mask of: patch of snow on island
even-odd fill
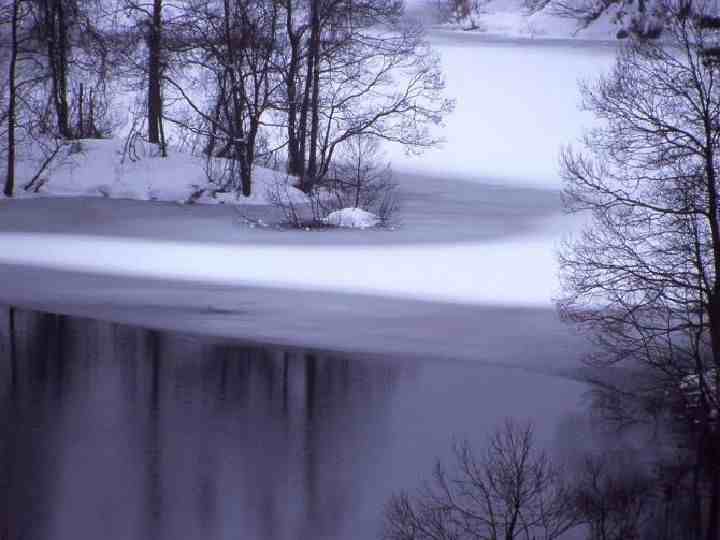
[[[329,225],[345,228],[350,228],[365,229],[373,227],[379,224],[380,220],[375,214],[355,207],[345,208],[331,212],[328,216],[323,219],[323,222]]]

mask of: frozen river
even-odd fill
[[[577,113],[577,79],[594,76],[611,65],[612,45],[494,40],[436,32],[432,35],[447,69],[448,92],[457,98],[457,109],[447,121],[445,147],[412,159],[393,152],[403,199],[400,230],[375,234],[341,231],[322,233],[259,231],[242,227],[232,209],[186,207],[117,201],[43,200],[0,203],[0,302],[38,310],[17,312],[12,326],[4,309],[0,323],[1,368],[0,475],[3,479],[0,529],[32,539],[146,538],[229,539],[377,539],[383,505],[391,492],[420,485],[437,456],[447,456],[453,438],[466,436],[477,443],[506,415],[535,421],[540,443],[556,451],[580,445],[583,385],[572,377],[588,345],[558,320],[551,303],[556,286],[555,247],[578,223],[561,215],[557,161],[559,145],[575,140],[591,119]],[[213,249],[217,257],[204,262],[191,248]],[[148,266],[157,260],[174,263],[172,270]]]
[[[436,302],[551,307],[557,288],[556,249],[563,237],[577,229],[577,221],[561,216],[557,162],[561,145],[578,139],[591,119],[578,112],[578,80],[597,76],[610,66],[614,47],[601,43],[585,44],[551,41],[488,40],[478,36],[437,31],[431,35],[445,66],[448,95],[456,99],[457,107],[437,133],[447,139],[444,146],[414,159],[390,150],[401,192],[400,230],[368,233],[340,231],[321,233],[265,231],[243,226],[241,216],[229,209],[181,207],[170,204],[151,206],[127,201],[37,200],[2,203],[0,218],[0,263],[68,271],[222,285],[360,294]]]

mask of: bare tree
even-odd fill
[[[10,58],[8,65],[8,107],[6,116],[7,126],[7,169],[3,192],[6,197],[12,197],[14,191],[15,177],[15,139],[17,91],[16,73],[18,50],[18,28],[20,17],[20,8],[21,0],[13,0],[11,17],[10,21],[11,29]]]
[[[146,120],[147,142],[160,145],[160,155],[165,158],[167,154],[163,120],[163,110],[164,102],[162,88],[163,76],[172,46],[168,43],[163,12],[164,4],[163,0],[152,0],[148,2],[137,0],[124,0],[124,10],[135,22],[135,27],[127,29],[128,34],[140,37],[125,55],[125,61],[133,71],[141,73],[143,77],[142,86],[145,94],[144,109]],[[134,58],[133,54],[138,45],[144,46],[145,58],[139,61]],[[176,11],[181,10],[181,4],[172,5]]]
[[[421,27],[402,21],[402,4],[389,0],[293,0],[188,0],[182,9],[180,38],[176,32],[172,40],[182,42],[182,68],[162,72],[169,99],[178,98],[188,106],[184,116],[175,112],[166,119],[207,139],[205,154],[228,159],[225,179],[239,178],[223,183],[222,190],[238,184],[246,195],[250,193],[252,168],[261,141],[266,141],[268,153],[286,148],[289,173],[298,177],[300,186],[308,192],[328,174],[336,151],[361,134],[396,142],[417,149],[431,146],[439,140],[428,130],[428,124],[440,122],[453,104],[440,96],[444,86],[437,57],[430,51]]]
[[[37,26],[38,38],[46,47],[45,54],[51,87],[50,91],[51,101],[54,107],[57,132],[61,138],[72,139],[70,124],[68,92],[68,77],[71,49],[69,37],[74,21],[77,5],[74,0],[37,0],[38,21]]]
[[[305,4],[287,2],[285,31],[288,45],[279,68],[285,87],[285,99],[278,108],[287,114],[288,171],[300,177],[300,187],[308,191],[328,173],[336,148],[355,136],[366,135],[397,142],[415,150],[434,145],[439,140],[426,129],[429,124],[440,122],[445,114],[452,109],[452,102],[441,97],[444,84],[437,57],[430,51],[422,25],[409,22],[402,16],[403,4],[389,0],[313,0]]]
[[[378,139],[368,135],[360,135],[345,141],[325,178],[314,187],[326,196],[319,197],[319,202],[324,213],[323,217],[332,211],[350,207],[360,208],[376,214],[383,224],[389,224],[393,214],[397,209],[397,184],[393,182],[392,174],[389,163],[384,163]]]
[[[720,353],[720,219],[718,201],[718,154],[720,138],[720,74],[715,63],[706,61],[705,50],[715,45],[716,36],[702,27],[686,5],[680,5],[668,20],[664,43],[630,42],[620,51],[614,70],[595,84],[583,87],[584,106],[603,120],[602,126],[590,131],[583,140],[584,153],[568,149],[562,154],[562,170],[566,181],[564,196],[569,211],[590,213],[593,223],[561,252],[561,263],[564,294],[558,305],[564,317],[589,332],[600,349],[588,362],[599,367],[619,365],[633,369],[644,367],[649,376],[629,393],[619,386],[607,385],[605,393],[623,397],[615,403],[662,402],[658,397],[666,394],[665,408],[678,401],[693,402],[681,418],[696,436],[695,457],[701,475],[696,483],[697,538],[716,539],[720,533],[720,435],[717,424]]]
[[[166,157],[165,150],[165,144],[162,126],[162,95],[161,88],[162,66],[161,54],[162,28],[162,0],[153,0],[152,16],[149,28],[147,41],[148,45],[148,113],[147,117],[148,127],[148,139],[149,143],[161,144],[163,158]]]
[[[589,540],[630,540],[640,538],[647,522],[654,517],[653,509],[655,485],[654,480],[636,461],[630,458],[625,451],[585,457],[578,471],[578,475],[571,489],[573,506],[577,509],[578,515],[590,528]]]
[[[304,53],[303,38],[308,26],[298,19],[296,4],[293,0],[286,0],[285,7],[285,31],[287,38],[286,54],[280,55],[280,72],[285,84],[285,97],[287,120],[287,136],[288,174],[301,177],[305,168],[304,145],[304,135],[306,128],[306,118],[301,118],[301,110],[305,105],[306,101],[300,99],[300,92],[302,88],[301,71]]]
[[[508,419],[493,433],[482,453],[476,456],[467,442],[454,447],[456,463],[451,473],[440,462],[436,464],[432,482],[415,495],[402,493],[393,497],[386,508],[384,538],[388,540],[460,540],[469,539],[512,540],[518,538],[556,539],[579,523],[559,471],[546,454],[536,448],[531,424],[522,425]]]
[[[22,76],[32,88],[24,90],[21,102],[37,102],[25,107],[27,119],[47,138],[55,137],[66,140],[88,136],[84,129],[89,127],[89,120],[105,106],[105,86],[110,73],[107,61],[107,45],[103,29],[99,27],[104,14],[101,0],[23,0],[23,31],[18,50],[18,67],[22,66]]]
[[[401,19],[394,2],[377,5],[369,1],[367,5],[351,6],[353,16],[335,17],[327,43],[327,50],[324,56],[330,67],[321,72],[322,100],[319,113],[321,121],[317,149],[318,177],[324,176],[331,165],[336,149],[346,141],[359,135],[371,136],[403,145],[411,151],[416,151],[436,145],[441,139],[429,131],[428,126],[440,123],[446,113],[452,110],[453,102],[443,98],[444,83],[438,59],[425,39],[425,30],[421,25]]]
[[[54,134],[63,139],[73,139],[79,136],[73,128],[71,114],[72,110],[71,95],[74,75],[73,71],[92,71],[103,62],[105,56],[102,47],[95,46],[97,40],[101,40],[101,34],[95,26],[91,13],[100,4],[86,0],[27,0],[34,22],[32,30],[35,40],[35,53],[41,56],[49,83],[48,96],[54,112]]]
[[[16,162],[20,147],[31,145],[35,147],[36,153],[43,154],[48,145],[38,135],[47,128],[47,94],[43,91],[45,79],[44,67],[36,62],[32,15],[32,9],[27,0],[12,1],[5,11],[0,10],[0,22],[9,29],[6,35],[9,54],[7,65],[7,76],[3,83],[2,94],[7,95],[7,107],[0,112],[0,118],[4,125],[0,133],[0,139],[4,143],[2,149],[6,159],[6,173],[3,191],[6,197],[13,196],[17,180]]]
[[[252,187],[252,167],[255,160],[258,135],[279,83],[273,75],[278,21],[278,4],[268,0],[193,0],[185,10],[186,28],[200,38],[188,42],[184,63],[195,70],[195,76],[186,72],[176,77],[166,74],[162,77],[194,114],[196,123],[170,118],[181,126],[208,138],[206,149],[209,158],[224,157],[230,170],[223,189],[241,190],[245,196],[250,196]],[[191,90],[211,84],[210,99]]]

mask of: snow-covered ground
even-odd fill
[[[204,159],[182,152],[170,151],[167,158],[158,157],[157,145],[138,144],[130,159],[124,137],[110,140],[85,140],[74,142],[61,148],[56,157],[34,182],[35,189],[28,190],[16,189],[15,198],[69,197],[91,197],[186,203],[192,198],[195,204],[235,204],[240,196],[233,193],[209,193],[207,164]],[[251,197],[242,197],[242,205],[268,205],[268,194],[278,191],[289,200],[298,203],[307,202],[303,193],[291,185],[293,180],[284,174],[257,166],[253,172],[253,189]],[[18,187],[26,186],[39,169],[43,159],[34,148],[30,148],[29,154],[19,156],[17,180]],[[217,159],[213,164],[220,173],[224,160]]]
[[[444,144],[419,156],[408,156],[400,146],[388,146],[387,150],[395,169],[459,177],[473,181],[492,182],[504,185],[525,185],[557,189],[562,185],[558,172],[558,156],[562,146],[577,142],[585,128],[593,125],[593,116],[579,110],[581,98],[578,87],[579,81],[591,81],[612,66],[617,44],[564,40],[548,41],[489,36],[479,33],[435,29],[430,35],[434,48],[440,55],[446,79],[447,94],[456,99],[456,109],[446,120],[446,126],[436,131],[446,139]]]
[[[552,14],[549,9],[532,13],[528,11],[523,0],[490,0],[480,3],[478,12],[461,23],[446,26],[464,30],[474,27],[471,31],[498,36],[531,39],[559,39],[578,38],[583,40],[604,41],[614,41],[621,26],[618,22],[618,4],[611,4],[604,14],[589,25],[581,25],[577,20]]]
[[[476,0],[468,3],[474,7],[469,15],[461,19],[451,15],[447,21],[441,21],[441,27],[458,31],[496,37],[536,40],[559,40],[576,39],[599,42],[612,42],[617,40],[617,33],[623,26],[623,14],[626,22],[633,8],[628,9],[632,2],[610,4],[604,12],[590,24],[583,24],[575,19],[561,16],[550,8],[536,11],[529,10],[524,0]],[[435,2],[428,0],[408,0],[406,4],[410,14],[430,24],[435,23],[442,17],[438,9],[442,2]]]

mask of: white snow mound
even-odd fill
[[[152,200],[182,203],[193,202],[203,204],[271,205],[270,194],[277,192],[283,201],[299,204],[308,204],[307,196],[301,191],[294,187],[295,179],[284,173],[257,166],[253,167],[251,197],[245,197],[236,193],[217,192],[218,185],[209,183],[207,175],[207,163],[204,158],[181,152],[171,148],[166,158],[158,157],[159,151],[150,144],[139,145],[135,161],[123,158],[124,141],[119,138],[104,140],[83,140],[72,143],[53,160],[44,172],[36,190],[32,191],[17,189],[15,197],[68,197],[79,196],[118,199]],[[18,160],[17,179],[18,186],[26,185],[37,171],[44,158],[34,154],[31,149]],[[224,160],[216,157],[216,166],[221,170]]]
[[[381,220],[374,214],[358,208],[352,207],[331,212],[328,216],[323,219],[323,222],[329,225],[346,228],[366,229],[376,226]]]

